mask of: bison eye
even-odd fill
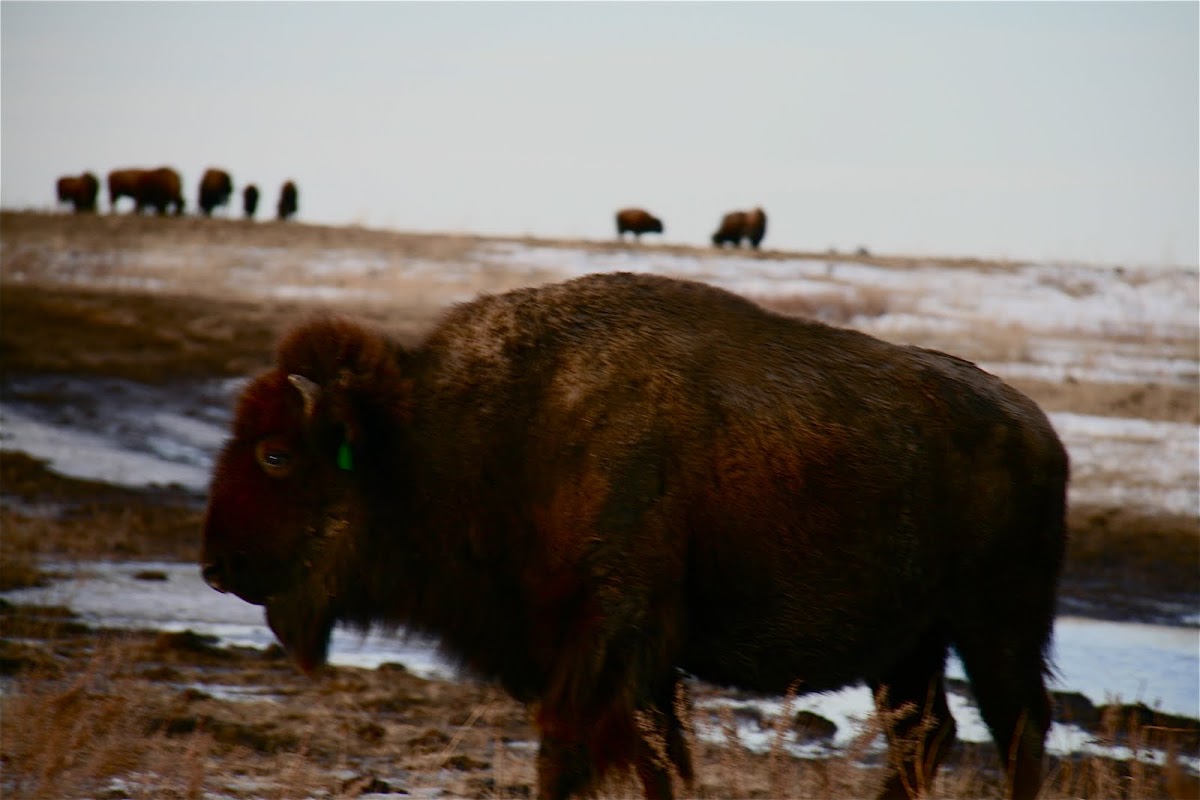
[[[256,458],[260,466],[267,475],[274,478],[284,478],[290,475],[294,467],[292,450],[285,444],[277,439],[266,439],[259,442],[256,446]]]

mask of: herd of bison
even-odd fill
[[[169,212],[182,215],[185,205],[179,173],[169,166],[155,169],[115,169],[108,174],[110,209],[114,211],[121,197],[131,197],[139,214],[152,207],[160,216]],[[733,211],[725,214],[711,238],[714,246],[721,247],[727,244],[738,247],[744,239],[754,249],[758,249],[765,235],[767,218],[761,207],[746,211]],[[60,177],[56,185],[58,203],[72,205],[76,213],[91,213],[97,210],[100,181],[92,172]],[[233,193],[233,181],[228,171],[210,167],[204,173],[198,185],[197,205],[204,216],[210,216],[215,208],[226,205]],[[616,212],[617,237],[630,233],[638,240],[643,233],[664,233],[662,220],[641,208],[626,208]],[[277,206],[277,219],[286,220],[295,214],[298,208],[297,187],[289,180],[282,185]],[[245,186],[242,192],[244,216],[253,220],[257,210],[260,194],[258,187],[252,183]]]
[[[185,206],[182,181],[176,169],[165,166],[153,169],[126,168],[112,170],[107,177],[110,207],[114,212],[121,197],[131,197],[138,214],[152,207],[160,216],[170,212],[176,215],[182,214]],[[96,212],[100,180],[91,171],[77,175],[60,177],[56,184],[57,202],[71,204],[77,214]],[[197,206],[205,216],[210,216],[214,209],[227,204],[233,192],[233,182],[229,173],[223,169],[209,168],[203,174],[198,187]],[[294,182],[288,179],[281,187],[277,207],[277,219],[286,221],[298,211],[298,191]],[[258,187],[252,183],[245,186],[242,193],[244,215],[248,219],[253,219],[257,211],[260,194]]]

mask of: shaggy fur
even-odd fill
[[[323,320],[293,330],[280,347],[276,367],[249,384],[240,400],[232,437],[216,466],[204,535],[203,574],[213,586],[265,606],[270,627],[305,669],[322,664],[333,623],[401,625],[439,638],[446,654],[532,706],[541,734],[539,797],[557,799],[588,792],[609,769],[633,765],[649,797],[672,797],[670,767],[689,781],[692,767],[673,701],[681,672],[757,692],[824,691],[865,680],[888,711],[916,705],[891,733],[918,735],[921,747],[895,746],[884,796],[905,797],[907,787],[927,786],[954,735],[942,676],[949,647],[958,651],[1019,799],[1036,794],[1050,712],[1043,681],[1065,538],[1066,453],[1043,413],[1028,398],[962,359],[770,312],[723,290],[659,277],[611,273],[479,299],[453,309],[418,347],[406,348],[348,322]],[[638,730],[639,719],[667,742],[668,767]]]

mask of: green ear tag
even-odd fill
[[[351,447],[348,442],[343,441],[337,453],[337,466],[344,471],[352,471],[353,467],[353,460]]]

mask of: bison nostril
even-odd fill
[[[202,577],[209,586],[223,593],[228,591],[224,583],[221,569],[219,564],[209,564],[202,565]]]

